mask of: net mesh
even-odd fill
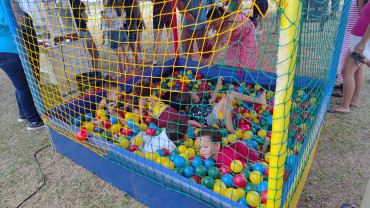
[[[210,0],[161,1],[111,0],[82,1],[78,0],[1,0],[2,9],[11,30],[38,110],[47,124],[59,133],[117,164],[166,187],[215,207],[234,206],[270,207],[289,206],[310,156],[311,150],[316,142],[333,84],[338,60],[331,56],[341,50],[338,43],[343,32],[348,4],[338,0],[313,1],[283,0],[279,1],[255,0],[236,1]]]

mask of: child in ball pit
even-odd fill
[[[184,142],[186,141],[188,132],[188,123],[185,121],[180,119],[175,119],[170,121],[169,121],[167,125],[167,129],[163,129],[161,133],[160,134],[156,136],[152,136],[148,135],[143,131],[138,133],[137,136],[138,136],[142,137],[143,141],[143,143],[140,148],[142,152],[146,153],[147,152],[154,152],[159,149],[163,149],[162,148],[166,149],[170,152],[177,149],[177,143]],[[134,145],[135,141],[131,139],[131,144]]]
[[[136,82],[134,86],[133,93],[136,96],[140,98],[138,103],[139,111],[139,115],[142,123],[144,123],[144,119],[143,112],[145,109],[149,114],[150,116],[158,121],[158,127],[163,128],[167,126],[168,121],[176,119],[179,119],[189,123],[191,125],[200,126],[202,125],[195,121],[191,121],[185,116],[181,115],[178,111],[162,101],[152,92],[153,87],[148,80],[143,79]]]
[[[206,127],[197,132],[197,143],[200,149],[200,153],[205,159],[211,158],[216,161],[216,166],[220,168],[223,164],[229,167],[233,160],[239,160],[244,164],[248,162],[257,163],[261,161],[262,157],[262,152],[266,153],[269,142],[270,144],[270,140],[267,136],[265,143],[263,146],[262,151],[257,150],[252,147],[247,143],[242,141],[237,141],[227,146],[222,146],[222,135],[218,128],[210,127]]]
[[[202,102],[199,97],[196,93],[182,93],[178,95],[175,102],[180,103],[180,110],[184,110],[186,114],[190,114],[190,119],[195,121],[201,124],[199,127],[206,125],[211,126],[216,123],[220,128],[226,127],[227,131],[232,134],[235,133],[235,130],[232,123],[232,111],[233,107],[232,104],[235,99],[239,100],[243,102],[247,102],[252,103],[257,102],[261,104],[266,104],[266,91],[263,91],[260,96],[255,98],[233,91],[228,92],[214,107],[210,106],[215,102],[218,92],[223,80],[222,75],[218,80],[217,86],[210,99]],[[220,113],[225,120],[218,118]]]
[[[102,99],[99,104],[97,108],[97,110],[109,108],[109,112],[111,116],[113,116],[117,117],[119,121],[122,125],[126,125],[126,122],[124,118],[124,112],[132,112],[131,100],[131,96],[123,96],[121,92],[122,92],[120,85],[116,82],[106,82],[103,87],[106,93],[107,97]],[[95,126],[104,127],[103,122],[102,120],[95,120],[92,122]],[[133,110],[136,111],[137,114],[137,110]]]

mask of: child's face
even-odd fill
[[[217,160],[217,155],[219,152],[221,145],[220,147],[220,143],[213,143],[211,142],[211,138],[208,136],[203,136],[197,139],[197,141],[198,145],[200,149],[200,153],[203,157],[207,159],[210,158]]]
[[[195,104],[200,102],[200,98],[199,97],[196,93],[192,93],[192,104]]]
[[[121,89],[119,86],[118,88],[114,88],[109,90],[109,99],[112,100],[118,101],[122,99]]]

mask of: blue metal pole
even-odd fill
[[[27,49],[23,39],[22,37],[21,30],[16,21],[11,5],[10,0],[0,0],[0,4],[4,11],[4,14],[11,32],[13,36],[13,39],[15,43],[25,72],[32,95],[37,109],[38,111],[41,115],[44,113],[45,109],[40,96],[38,83],[32,71],[32,67],[31,67]]]

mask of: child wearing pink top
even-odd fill
[[[362,9],[360,12],[360,16],[352,30],[350,38],[350,51],[361,52],[362,55],[369,60],[370,58],[370,40],[369,42],[370,36],[370,31],[369,27],[370,23],[370,4],[366,4]],[[358,45],[359,43],[359,45],[356,50],[356,46]],[[358,50],[360,51],[355,51]]]
[[[222,8],[218,6],[218,8],[210,10],[207,15],[207,18],[210,23],[209,29],[210,29],[219,33],[218,39],[214,38],[209,42],[213,45],[221,44],[222,45],[228,42],[227,50],[223,61],[224,65],[231,66],[243,69],[257,70],[257,65],[256,61],[257,51],[256,30],[254,25],[250,19],[243,13],[236,14],[227,12]],[[207,63],[212,57],[210,53],[204,53],[202,62]],[[205,46],[206,49],[210,50],[213,48],[209,46]],[[215,50],[216,48],[212,49]]]
[[[197,132],[197,143],[200,149],[200,153],[205,159],[211,158],[216,161],[216,166],[220,168],[223,164],[229,167],[233,160],[239,160],[244,164],[248,162],[257,163],[261,161],[262,156],[262,152],[266,152],[268,144],[270,141],[270,139],[266,137],[266,144],[263,146],[262,151],[255,149],[246,143],[242,141],[237,141],[228,146],[222,147],[222,136],[221,132],[217,129],[212,127],[206,127]]]

